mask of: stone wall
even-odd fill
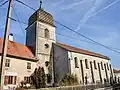
[[[110,87],[108,86],[110,85],[105,85],[101,84],[103,85],[90,85],[84,86],[86,85],[82,86],[67,86],[63,87],[49,88],[37,89],[38,90],[106,90],[106,88],[109,88],[107,87],[112,88]],[[36,90],[34,89],[28,89],[31,90]],[[107,89],[110,90],[111,90],[111,89]]]

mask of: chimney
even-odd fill
[[[13,41],[14,37],[13,39],[13,34],[11,32],[9,35],[9,40],[12,41]]]

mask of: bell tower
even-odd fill
[[[52,15],[42,9],[42,1],[40,1],[40,8],[34,13],[30,16],[28,23],[28,27],[26,29],[27,33],[26,31],[26,45],[31,48],[31,49],[34,54],[39,60],[37,64],[37,66],[39,66],[44,67],[45,71],[45,73],[49,72],[47,71],[47,67],[45,65],[46,61],[49,61],[50,59],[52,47],[52,43],[55,43],[56,42],[55,31],[55,27],[53,22],[53,18]]]

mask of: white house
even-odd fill
[[[116,81],[119,82],[120,82],[120,70],[117,70],[113,69],[114,75],[115,76],[114,79],[116,78]]]
[[[28,82],[26,83],[30,83],[30,79],[29,77],[34,71],[36,67],[36,62],[38,61],[34,56],[28,47],[24,45],[16,43],[12,41],[9,41],[8,44],[7,56],[5,66],[4,77],[5,75],[4,80],[5,78],[4,84],[5,84],[4,88],[7,88],[5,89],[16,87],[20,82],[24,80]],[[1,58],[2,46],[3,40],[4,39],[0,38],[0,60]]]

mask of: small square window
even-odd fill
[[[27,62],[27,69],[31,69],[31,63]]]
[[[31,77],[25,76],[24,79],[25,82],[27,83],[31,83]]]
[[[6,59],[5,66],[6,67],[10,67],[10,59]]]

